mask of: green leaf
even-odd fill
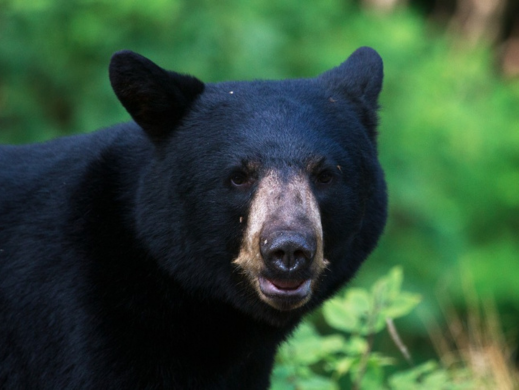
[[[361,379],[360,377],[360,389],[383,389],[384,375],[382,367],[388,364],[382,364],[384,360],[381,355],[377,354],[373,354],[369,356],[363,372],[361,372],[361,359],[357,359],[353,362],[351,370],[352,375],[352,379],[354,382],[359,381],[359,375],[363,374]]]
[[[281,364],[277,364],[274,368],[272,373],[271,380],[271,390],[292,390],[296,387],[291,383],[296,376],[292,368],[288,368]]]
[[[403,276],[402,272],[401,267],[393,267],[386,276],[381,277],[380,279],[376,281],[371,290],[372,294],[375,298],[377,304],[384,306],[388,302],[394,299],[399,295],[401,287]]]
[[[318,362],[327,356],[340,351],[344,349],[345,342],[344,338],[340,335],[321,336],[316,332],[314,327],[309,322],[303,322],[292,337],[281,349],[279,355],[283,361],[289,361],[293,364],[304,365],[310,365]]]
[[[346,353],[351,356],[356,356],[364,354],[367,350],[368,348],[368,344],[366,340],[364,338],[356,336],[352,336],[346,343],[345,348]]]
[[[322,376],[316,375],[312,375],[314,376],[296,381],[296,388],[299,390],[337,390],[339,389],[336,383],[332,380]]]
[[[366,290],[357,288],[352,288],[347,292],[346,299],[346,304],[349,309],[352,310],[354,315],[360,316],[367,315],[370,310],[372,300],[369,294]]]
[[[344,350],[346,342],[343,336],[337,334],[335,335],[326,336],[321,338],[321,342],[320,351],[322,352],[323,356],[335,353]]]
[[[349,357],[345,357],[336,361],[332,370],[336,372],[339,376],[343,376],[344,375],[349,371],[351,367],[353,362],[356,359]]]
[[[419,304],[421,300],[421,296],[417,294],[402,292],[392,300],[388,303],[387,307],[382,310],[383,316],[394,319],[406,315],[410,312]]]
[[[345,299],[336,298],[329,301],[323,306],[323,315],[327,323],[334,328],[340,330],[348,332],[354,332],[359,327],[360,323],[359,319],[348,304]]]
[[[418,379],[425,375],[439,368],[438,367],[437,363],[433,361],[429,361],[416,367],[406,371],[396,373],[392,375],[389,379],[389,385],[392,390],[415,390],[419,389]]]
[[[364,327],[371,309],[371,304],[372,300],[369,294],[366,290],[358,288],[353,288],[348,290],[344,297],[339,297],[330,301],[325,305],[323,313],[325,318],[329,324],[337,329],[349,332],[360,332]]]
[[[392,268],[388,274],[387,278],[388,288],[389,292],[394,296],[398,295],[399,291],[400,292],[403,279],[403,272],[401,267],[400,266],[396,266]]]

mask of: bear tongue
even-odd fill
[[[294,290],[301,286],[302,285],[304,281],[300,281],[280,280],[269,280],[273,285],[279,289],[284,290]]]

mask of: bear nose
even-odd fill
[[[260,251],[263,258],[268,267],[275,271],[288,272],[295,272],[306,268],[313,260],[316,250],[316,241],[313,237],[296,232],[288,231],[277,231],[265,236],[261,237]]]

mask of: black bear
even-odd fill
[[[339,66],[315,78],[268,81],[204,83],[193,77],[167,71],[142,56],[126,50],[113,55],[109,71],[113,90],[134,121],[90,134],[63,138],[40,144],[0,147],[0,389],[267,389],[277,347],[289,336],[304,315],[321,304],[349,280],[375,246],[385,224],[387,204],[384,176],[377,158],[376,136],[378,100],[383,78],[382,61],[374,49],[360,48]]]

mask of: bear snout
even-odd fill
[[[250,207],[247,226],[238,256],[233,262],[248,279],[260,299],[275,308],[283,311],[298,308],[310,300],[314,291],[317,287],[319,277],[327,266],[328,262],[324,257],[323,248],[323,233],[318,205],[307,176],[301,172],[287,176],[273,170],[264,176],[260,181]]]

